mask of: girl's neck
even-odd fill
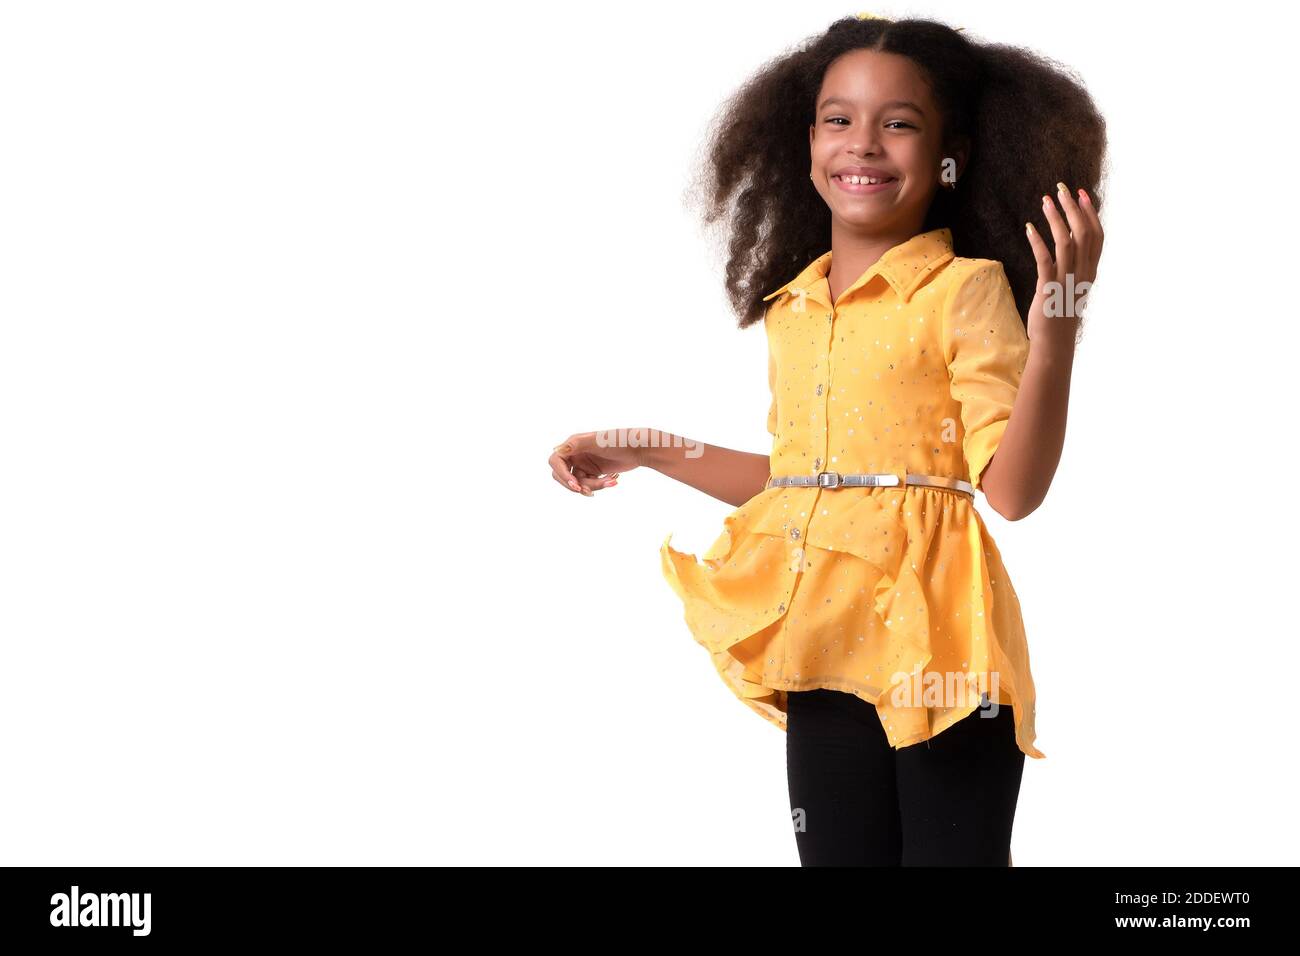
[[[887,251],[917,235],[919,231],[905,228],[897,232],[863,234],[833,228],[831,263],[827,277],[832,303],[837,302],[841,294],[878,261]]]

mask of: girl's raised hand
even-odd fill
[[[1058,183],[1058,197],[1065,212],[1064,220],[1051,196],[1043,196],[1043,210],[1053,237],[1055,258],[1035,228],[1027,224],[1027,235],[1038,266],[1037,290],[1028,315],[1027,334],[1032,343],[1062,348],[1072,354],[1083,309],[1089,291],[1096,277],[1104,236],[1098,214],[1086,192],[1080,188],[1078,202],[1063,183]]]
[[[576,493],[591,496],[597,490],[615,486],[619,475],[641,465],[641,448],[598,444],[595,432],[573,434],[554,449],[548,460],[554,479],[563,486]],[[623,434],[623,430],[612,430],[612,434]]]

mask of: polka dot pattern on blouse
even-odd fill
[[[671,548],[671,533],[661,545],[662,573],[684,604],[686,624],[732,692],[753,711],[785,730],[787,692],[825,687],[855,694],[875,706],[892,747],[924,743],[987,701],[1013,706],[1017,744],[1029,757],[1045,757],[1034,745],[1035,694],[1019,601],[995,544],[968,494],[927,485],[865,487],[769,487],[725,517],[721,535],[701,558]],[[828,280],[831,252],[821,255],[789,282],[766,296],[772,475],[811,475],[822,471],[933,475],[967,479],[977,489],[1009,420],[1030,346],[1001,262],[954,256],[950,229],[927,231],[891,248],[832,303]]]

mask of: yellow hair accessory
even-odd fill
[[[880,19],[884,20],[888,18],[878,16],[869,12],[860,12],[856,15],[858,19],[862,20],[869,19]],[[964,31],[965,27],[955,28],[955,32],[960,32]]]

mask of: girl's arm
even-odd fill
[[[996,452],[984,472],[983,489],[990,506],[1012,521],[1031,514],[1044,500],[1059,463],[1064,441],[1074,351],[1083,306],[1096,276],[1104,236],[1098,215],[1086,192],[1079,190],[1079,201],[1059,182],[1057,197],[1065,211],[1064,220],[1051,198],[1043,196],[1043,209],[1054,239],[1055,259],[1036,229],[1026,222],[1028,240],[1038,262],[1038,288],[1028,316],[1027,327],[1030,349],[1014,405]],[[1048,314],[1049,304],[1064,315]]]
[[[658,432],[657,447],[640,448],[640,464],[660,472],[737,508],[764,490],[770,475],[770,457],[765,454],[748,453],[732,449],[695,442],[664,432]]]
[[[1050,344],[1031,338],[1031,346],[1013,409],[997,450],[984,471],[982,489],[991,507],[1008,520],[1018,520],[1033,512],[1044,500],[1058,466],[1063,448],[1073,359],[1073,340],[1067,349],[1059,343]]]

